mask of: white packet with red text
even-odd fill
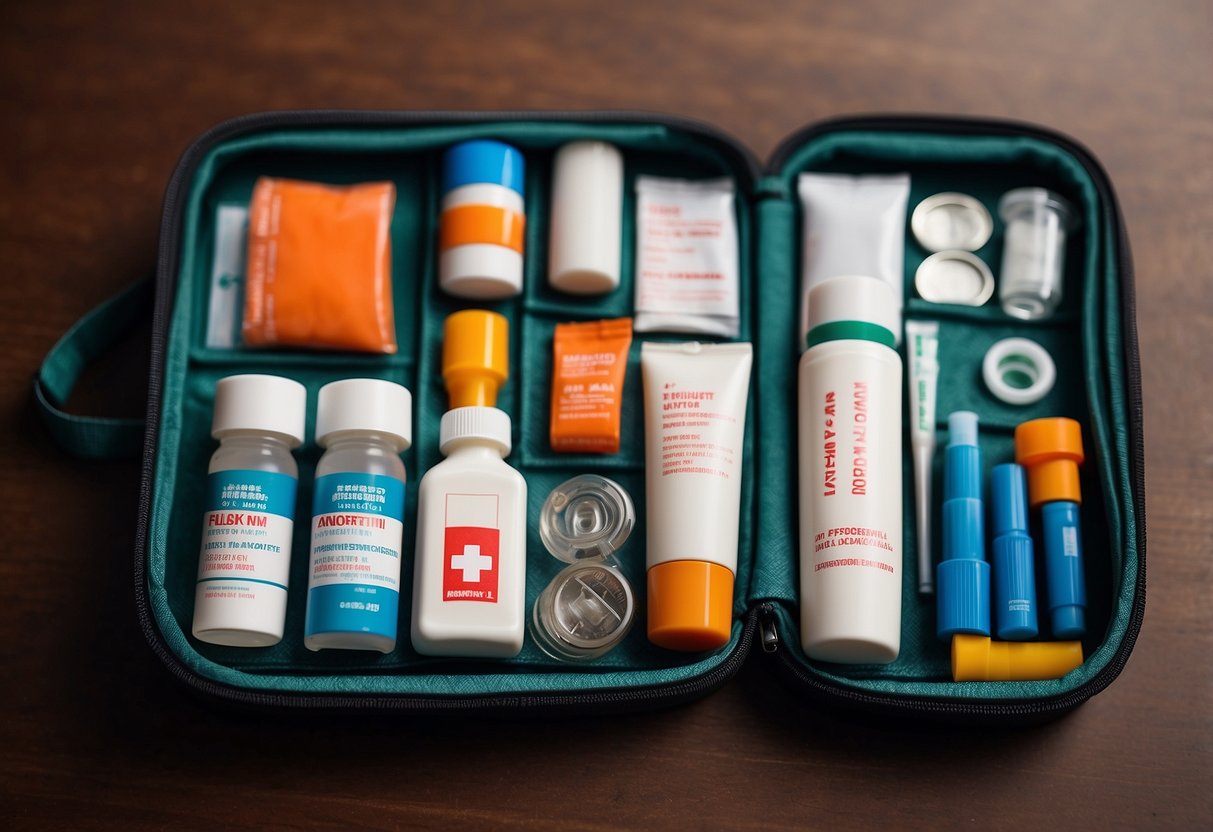
[[[640,176],[636,178],[637,206],[637,249],[634,330],[708,334],[735,338],[739,333],[739,265],[737,223],[734,208],[734,186],[731,179],[685,180]]]

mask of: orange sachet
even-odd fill
[[[386,182],[341,186],[263,177],[256,182],[250,206],[243,340],[250,346],[284,345],[382,353],[397,352],[391,286],[390,227],[395,198],[394,184]]]
[[[592,322],[561,324],[555,327],[550,435],[551,449],[561,452],[617,453],[620,445],[621,406],[628,352],[632,337],[632,322],[630,317]]]

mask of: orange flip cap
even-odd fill
[[[454,313],[446,318],[444,328],[442,375],[449,394],[451,409],[467,406],[496,406],[498,389],[508,379],[508,320],[500,314],[485,310],[470,309]]]
[[[1053,417],[1033,420],[1019,425],[1015,431],[1016,461],[1026,469],[1028,477],[1029,502],[1032,507],[1055,501],[1081,502],[1078,466],[1084,459],[1080,424],[1071,418]]]
[[[521,254],[523,250],[523,241],[525,226],[525,215],[502,207],[482,205],[459,205],[441,213],[439,243],[442,251],[459,246],[473,244],[492,244],[509,248]]]
[[[728,568],[712,562],[685,560],[660,563],[649,569],[647,575],[648,601],[648,638],[652,643],[669,649],[696,652],[715,649],[727,644],[731,637],[734,576]]]

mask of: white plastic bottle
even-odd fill
[[[291,450],[303,442],[306,412],[306,388],[293,380],[267,375],[239,375],[223,378],[216,384],[212,436],[221,442],[210,461],[192,630],[195,639],[214,644],[242,647],[262,647],[277,644],[282,638],[286,613],[292,534],[298,472]]]
[[[810,289],[808,347],[799,364],[799,455],[801,638],[804,650],[811,659],[845,663],[889,663],[899,654],[903,556],[901,417],[902,361],[893,344],[900,319],[896,295],[887,283],[873,277],[829,278]]]
[[[578,295],[600,295],[616,290],[620,281],[624,168],[622,153],[614,145],[597,141],[576,141],[563,146],[555,153],[552,178],[548,273],[550,285],[557,290]]]
[[[427,471],[420,484],[411,635],[414,648],[424,655],[470,657],[509,657],[519,654],[524,639],[526,558],[525,544],[527,488],[522,475],[504,461],[511,449],[511,422],[509,416],[498,408],[469,406],[451,409],[441,418],[440,449],[447,459]]]
[[[399,455],[411,445],[411,395],[405,387],[381,379],[348,379],[327,384],[319,390],[315,441],[326,450],[317,465],[314,489],[308,590],[304,643],[309,650],[338,649],[392,651],[396,644],[406,471]]]

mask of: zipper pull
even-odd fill
[[[773,606],[769,604],[764,604],[761,619],[761,639],[763,651],[767,653],[775,653],[778,649],[780,639],[775,624],[775,617],[773,611]]]

